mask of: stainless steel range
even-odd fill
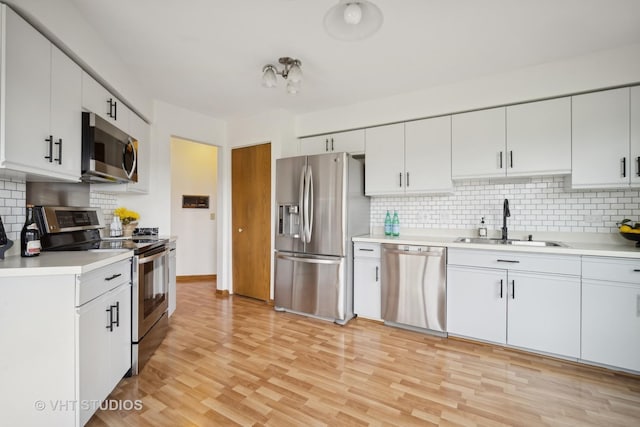
[[[105,227],[101,208],[46,206],[38,206],[35,210],[36,221],[42,233],[41,241],[42,251],[105,251],[130,250],[134,252],[132,267],[132,375],[137,375],[162,341],[168,329],[169,257],[168,239],[158,238],[157,229],[139,229],[141,235],[135,235],[131,238],[101,239],[100,229]]]

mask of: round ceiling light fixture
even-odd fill
[[[375,5],[368,0],[341,0],[325,14],[323,22],[325,29],[329,35],[339,40],[348,41],[360,40],[369,37],[379,30],[383,22],[383,18],[381,10]]]

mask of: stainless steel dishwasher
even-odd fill
[[[397,326],[407,326],[435,331],[444,335],[446,331],[446,247],[440,247],[396,244],[382,244],[381,283],[382,298],[381,299],[382,317],[386,324]]]

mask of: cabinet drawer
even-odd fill
[[[582,274],[583,278],[601,280],[606,281],[625,282],[629,283],[640,284],[640,260],[619,258],[591,257],[586,256],[582,258]]]
[[[80,306],[85,303],[118,286],[131,281],[131,260],[127,259],[95,270],[80,276],[76,282],[76,306]]]
[[[357,258],[363,257],[370,258],[380,258],[380,243],[354,242],[354,257]]]
[[[478,267],[502,269],[558,274],[575,275],[579,276],[581,271],[580,256],[562,255],[552,254],[554,255],[501,251],[479,250],[473,250],[450,248],[448,258],[448,265],[458,265]]]

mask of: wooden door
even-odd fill
[[[270,295],[270,277],[271,193],[271,147],[268,143],[249,147],[240,148],[232,150],[232,235],[233,291],[237,294],[267,301]]]

